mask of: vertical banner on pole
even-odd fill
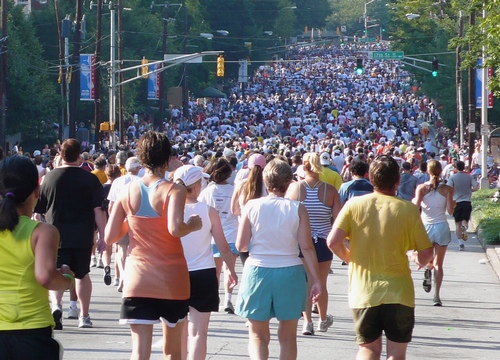
[[[95,56],[92,54],[80,54],[80,101],[95,101],[95,91],[94,87],[95,75]]]
[[[481,108],[482,104],[482,84],[483,80],[482,71],[482,59],[478,59],[477,63],[476,72],[476,108]],[[488,103],[487,107],[489,108],[493,108],[493,94],[489,88],[488,91],[488,97],[487,99]],[[486,79],[488,85],[489,82],[490,77],[491,78],[493,74],[493,70],[492,68],[488,68],[488,79]]]
[[[148,89],[147,93],[148,95],[147,99],[150,100],[158,100],[160,99],[159,94],[160,96],[160,77],[159,72],[155,72],[148,75]],[[159,69],[160,65],[161,64],[156,64],[154,65],[149,65],[149,72],[151,72]]]

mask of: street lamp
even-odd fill
[[[378,0],[373,0],[367,1],[365,0],[364,8],[364,12],[363,16],[364,20],[365,36],[366,37],[368,37],[368,31],[367,33],[368,28],[368,24],[367,9],[367,5],[368,5]]]

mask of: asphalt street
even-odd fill
[[[408,348],[407,360],[434,359],[470,359],[495,360],[500,358],[500,281],[494,268],[499,265],[489,260],[475,234],[470,233],[465,252],[458,252],[458,243],[454,235],[446,255],[444,267],[445,274],[441,293],[442,307],[433,307],[432,293],[425,293],[422,287],[423,271],[416,271],[416,266],[412,264],[412,275],[415,283],[416,305],[416,323],[413,339]],[[65,347],[64,359],[75,360],[126,359],[130,357],[131,339],[128,327],[118,324],[121,295],[114,286],[105,286],[102,280],[102,269],[92,269],[93,291],[90,314],[95,327],[91,329],[79,329],[77,320],[63,320],[64,330],[55,332],[56,337]],[[357,351],[351,316],[347,301],[347,266],[342,266],[340,261],[334,256],[333,273],[328,279],[329,301],[329,311],[334,317],[334,323],[328,332],[310,336],[301,336],[302,320],[298,323],[298,358],[306,360],[341,359],[354,359]],[[247,346],[248,336],[244,318],[219,312],[212,314],[209,330],[207,359],[227,360],[248,358]],[[156,325],[154,331],[152,359],[162,359],[161,344],[161,325]],[[277,321],[271,321],[272,335],[270,350],[270,359],[278,359],[279,349],[276,335]],[[66,294],[63,307],[67,308],[69,300]],[[452,219],[449,226],[454,229]]]

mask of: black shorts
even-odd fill
[[[456,223],[464,220],[468,222],[469,221],[471,216],[472,208],[471,202],[465,201],[463,202],[457,202],[456,206],[454,210],[453,215],[454,218]]]
[[[317,237],[313,237],[312,241],[314,245],[318,261],[318,263],[330,261],[332,261],[333,257],[333,253],[332,252],[328,247],[325,238]],[[303,258],[303,255],[301,251],[299,254],[299,258]]]
[[[368,344],[378,339],[384,331],[388,340],[399,343],[408,343],[411,341],[413,329],[415,323],[414,308],[398,304],[383,304],[375,307],[359,309],[352,309],[356,335],[356,340],[359,345]]]
[[[190,282],[190,294],[189,305],[200,312],[217,312],[219,305],[219,293],[218,291],[219,285],[216,273],[216,268],[209,269],[206,269],[189,272]]]
[[[5,360],[15,360],[19,359],[28,360],[59,360],[61,348],[59,343],[52,337],[52,330],[50,326],[46,328],[38,329],[22,330],[0,331],[0,359]]]
[[[174,300],[138,297],[133,297],[129,298],[123,298],[120,313],[120,324],[142,324],[151,325],[157,323],[162,319],[173,326],[186,317],[188,312],[188,300]]]
[[[90,271],[90,264],[92,252],[92,248],[60,248],[58,251],[57,268],[64,264],[68,265],[75,275],[75,278],[79,279],[83,279]]]

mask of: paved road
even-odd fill
[[[443,307],[433,307],[431,294],[424,293],[421,285],[423,273],[412,266],[416,297],[416,324],[413,340],[408,349],[408,360],[432,359],[495,360],[500,358],[500,282],[490,263],[483,263],[486,258],[485,254],[475,235],[470,234],[465,252],[458,252],[458,244],[454,235],[445,259],[445,278],[441,293]],[[94,329],[78,329],[76,320],[64,320],[64,330],[56,333],[56,337],[65,347],[65,359],[75,360],[128,359],[131,347],[128,327],[118,325],[120,296],[115,287],[106,287],[102,282],[102,269],[92,269],[94,288],[91,309],[91,315],[94,325]],[[300,321],[298,332],[298,358],[306,360],[341,359],[354,359],[357,351],[351,317],[347,302],[347,266],[341,266],[339,259],[334,259],[333,268],[334,274],[329,276],[328,287],[330,294],[329,308],[334,317],[334,324],[327,333],[310,337],[299,334],[303,325]],[[230,360],[247,358],[247,332],[244,319],[223,313],[214,313],[210,324],[207,359]],[[161,359],[161,328],[158,324],[154,329],[153,350],[152,359]],[[276,337],[277,323],[272,321],[271,359],[278,359],[279,350]],[[453,230],[455,225],[450,220],[450,225]],[[69,301],[65,295],[65,306]]]

